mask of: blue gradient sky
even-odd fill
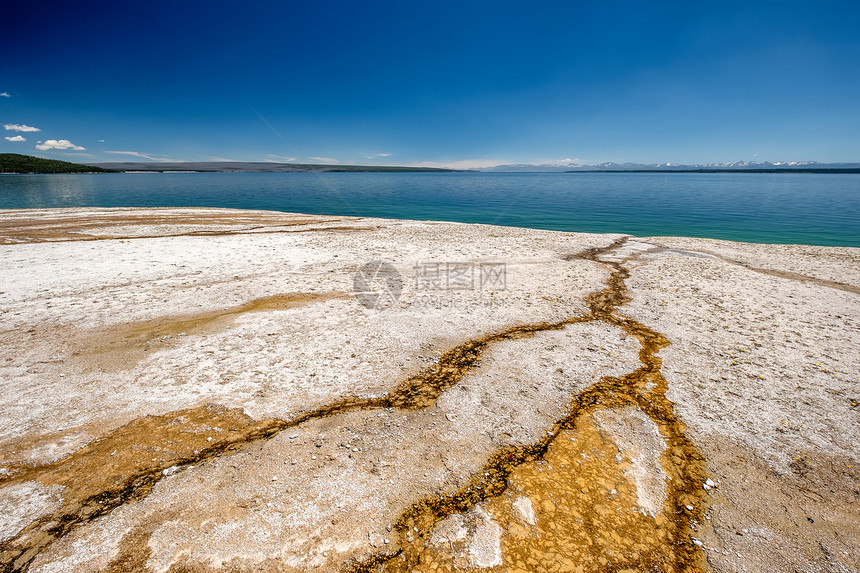
[[[457,2],[115,2],[21,3],[4,8],[4,35],[0,68],[0,124],[4,125],[0,150],[78,161],[136,160],[140,159],[282,161],[481,166],[502,163],[584,162],[699,163],[745,160],[860,162],[860,5],[853,3],[695,3]],[[38,132],[16,130],[23,125],[38,128]]]

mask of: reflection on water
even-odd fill
[[[860,174],[699,174],[631,173],[626,174],[396,173],[177,173],[151,174],[0,175],[0,208],[84,207],[160,207],[193,206],[262,209],[301,213],[472,222],[568,231],[625,233],[641,236],[665,235],[711,237],[738,241],[860,246]]]
[[[60,177],[46,177],[47,181],[47,192],[46,201],[53,201],[68,206],[80,206],[86,203],[85,196],[92,193],[93,187],[93,178],[89,177],[79,177],[71,174]]]
[[[93,206],[91,202],[94,192],[96,182],[91,176],[72,174],[56,174],[54,175],[8,175],[0,176],[0,208],[41,208]]]

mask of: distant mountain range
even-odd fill
[[[740,161],[731,163],[715,163],[686,165],[669,163],[651,164],[609,162],[592,165],[552,165],[516,164],[502,165],[478,170],[484,172],[639,172],[659,171],[664,172],[707,172],[730,171],[757,172],[814,171],[827,171],[860,172],[860,163],[821,163],[814,161],[792,162],[757,162]]]

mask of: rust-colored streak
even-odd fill
[[[0,561],[5,572],[23,570],[39,552],[80,524],[105,514],[117,506],[145,496],[169,468],[189,463],[266,431],[266,425],[257,424],[240,410],[231,410],[215,406],[204,406],[160,416],[147,416],[138,419],[93,442],[70,456],[52,464],[28,470],[8,480],[14,482],[37,480],[47,485],[63,485],[64,505],[58,512],[27,527],[14,538],[0,546]]]
[[[665,563],[671,561],[671,542],[673,533],[670,521],[662,515],[653,516],[641,511],[637,504],[637,488],[624,474],[630,460],[617,461],[618,446],[599,429],[590,415],[582,415],[575,430],[562,429],[539,463],[526,463],[514,468],[507,480],[508,486],[505,493],[484,503],[485,509],[506,534],[501,538],[502,569],[516,573],[531,571],[612,571],[617,570],[666,571]],[[417,572],[451,572],[469,568],[468,552],[460,540],[459,545],[432,543],[422,552],[422,558],[413,570]],[[513,505],[515,497],[528,499],[535,518],[530,523],[515,515]]]
[[[746,269],[757,273],[780,278],[814,284],[848,292],[855,294],[860,294],[860,287],[845,283],[810,276],[799,273],[758,267],[742,262],[708,250],[700,250],[699,252],[713,256],[726,263]]]
[[[259,298],[233,307],[168,318],[161,318],[125,324],[91,333],[78,338],[86,341],[86,347],[77,349],[76,354],[106,370],[113,368],[128,368],[143,358],[152,345],[157,344],[161,346],[177,341],[179,336],[210,333],[220,331],[233,322],[238,316],[249,313],[292,309],[314,303],[330,300],[349,298],[350,294],[338,291],[322,293],[286,293]]]
[[[349,226],[304,228],[309,225],[327,224],[350,220],[342,217],[323,217],[270,212],[245,214],[235,211],[198,213],[191,210],[184,212],[178,209],[162,213],[157,210],[143,214],[128,213],[121,210],[91,214],[70,212],[52,219],[44,217],[0,217],[0,245],[47,242],[147,239],[186,236],[219,236],[250,233],[282,233],[287,228],[291,231],[332,231],[375,230],[377,227],[355,227]],[[102,230],[117,227],[144,228],[142,233],[106,234]],[[167,228],[159,231],[158,226]]]

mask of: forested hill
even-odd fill
[[[53,173],[79,173],[110,172],[110,170],[99,167],[79,164],[12,153],[4,153],[0,155],[0,173],[36,173],[40,174]]]

